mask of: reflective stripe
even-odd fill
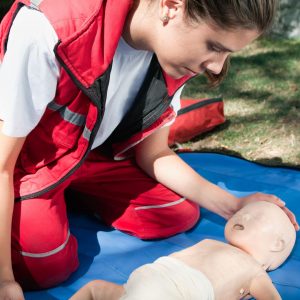
[[[49,103],[48,108],[54,111],[59,111],[60,114],[63,119],[68,122],[74,125],[81,126],[85,123],[85,119],[86,119],[84,115],[77,113],[74,112],[70,110],[66,107],[58,104],[54,102],[50,102],[52,103]]]
[[[48,108],[54,111],[58,111],[63,119],[68,122],[74,125],[81,126],[85,124],[86,117],[84,115],[77,113],[73,112],[66,107],[62,105],[58,104],[53,101],[52,102],[48,104]],[[84,138],[89,141],[90,140],[91,132],[86,126],[83,131],[83,138]]]
[[[36,9],[38,9],[38,8],[40,4],[43,0],[31,0],[30,2],[30,6]]]
[[[91,132],[87,127],[85,127],[82,135],[84,136],[82,137],[89,141],[90,140]]]
[[[61,110],[59,109],[63,108],[63,105],[58,104],[53,101],[48,104],[48,108],[53,110],[56,111]]]
[[[175,201],[164,204],[158,205],[153,205],[137,207],[136,206],[135,210],[143,210],[157,208],[163,208],[173,206],[181,203],[187,199],[185,198],[180,198],[180,199]]]
[[[41,253],[27,253],[29,252],[20,251],[21,255],[24,256],[35,258],[42,258],[50,256],[55,254],[59,252],[65,248],[69,240],[70,235],[70,231],[68,231],[67,237],[65,242],[61,245],[55,249],[47,252]]]

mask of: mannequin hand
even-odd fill
[[[284,203],[281,199],[274,195],[261,193],[255,193],[250,195],[243,197],[240,198],[240,208],[244,207],[246,205],[251,202],[256,201],[265,201],[273,203],[277,205],[282,208],[289,218],[295,229],[297,231],[299,230],[299,226],[296,219],[295,215],[285,206],[285,201]]]
[[[21,288],[19,284],[15,281],[11,280],[12,281],[4,281],[0,282],[0,299],[13,300],[25,300],[22,289]]]

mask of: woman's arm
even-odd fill
[[[220,188],[214,184],[205,179],[196,172],[175,153],[169,148],[167,143],[169,131],[169,127],[164,127],[153,134],[136,146],[135,151],[137,164],[149,175],[175,192],[209,210],[218,214],[227,219],[238,209],[238,202],[236,197]]]
[[[135,147],[135,153],[137,164],[149,175],[175,192],[209,210],[227,219],[244,205],[251,201],[262,200],[272,202],[284,208],[284,204],[277,196],[260,193],[250,195],[239,199],[233,195],[225,191],[201,176],[196,172],[168,147],[168,141],[169,127],[164,127],[151,135]],[[293,215],[289,215],[291,222],[297,225]]]
[[[6,136],[2,133],[2,121],[0,121],[0,299],[23,299],[22,292],[18,291],[19,290],[11,287],[16,286],[12,270],[11,257],[11,236],[12,216],[14,204],[13,177],[15,163],[25,140],[25,138],[14,138]]]

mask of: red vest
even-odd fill
[[[45,0],[37,7],[48,19],[55,30],[59,40],[54,50],[61,67],[60,78],[58,84],[55,98],[48,106],[41,120],[35,129],[29,134],[21,151],[15,170],[15,197],[23,199],[34,198],[54,188],[74,172],[81,165],[88,154],[101,122],[103,115],[111,65],[123,28],[126,17],[132,5],[132,0]],[[148,89],[151,94],[151,86],[145,81],[140,94],[145,97],[145,105],[150,106],[148,115],[142,118],[152,121],[144,122],[139,125],[132,123],[131,129],[125,129],[132,134],[128,136],[122,136],[122,125],[115,133],[112,138],[115,159],[125,158],[125,152],[167,122],[174,118],[174,113],[169,104],[175,91],[189,78],[185,77],[179,80],[175,80],[167,76],[158,66],[158,62],[152,59],[152,70],[147,76],[153,78],[155,84],[161,86],[156,105],[147,100]],[[24,5],[31,5],[29,0],[20,0],[15,2],[1,24],[0,31],[0,61],[4,56],[9,32],[13,19],[20,8]],[[133,108],[132,112],[136,114],[140,113]],[[127,117],[132,119],[132,113]]]

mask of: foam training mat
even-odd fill
[[[79,251],[80,267],[67,281],[54,288],[42,291],[24,293],[27,300],[42,300],[67,299],[84,284],[94,279],[103,279],[122,284],[126,281],[130,273],[140,265],[151,262],[159,257],[192,245],[205,238],[215,239],[224,241],[223,232],[225,220],[201,208],[201,220],[192,230],[166,239],[155,241],[143,241],[102,225],[96,218],[74,214],[70,214],[70,224],[71,232],[77,237],[79,245]],[[300,171],[292,169],[267,167],[259,165],[240,159],[217,154],[195,153],[185,153],[180,156],[199,173],[222,188],[238,196],[243,196],[257,191],[275,194],[286,202],[287,206],[292,210],[300,222]],[[296,244],[290,258],[278,269],[269,273],[283,300],[300,300],[300,235],[298,231]]]

